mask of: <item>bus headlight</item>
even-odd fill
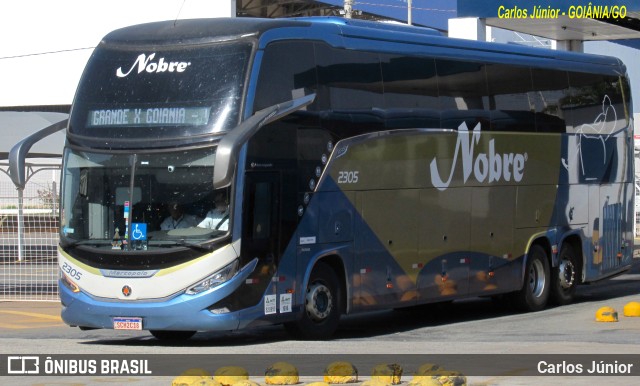
[[[185,292],[186,294],[193,295],[197,294],[215,287],[225,282],[231,278],[235,275],[238,269],[238,260],[234,260],[233,262],[211,275],[192,286],[188,288]]]
[[[69,277],[60,270],[59,271],[59,277],[62,284],[69,289],[74,293],[79,293],[80,289],[78,285],[73,282]]]

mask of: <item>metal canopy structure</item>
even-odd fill
[[[46,170],[59,170],[65,137],[64,129],[59,131],[34,144],[26,143],[22,150],[26,159],[37,159],[33,162],[29,161],[20,165],[20,170],[12,169],[9,160],[14,152],[15,145],[22,142],[27,138],[41,131],[45,128],[55,126],[61,126],[69,114],[48,112],[23,112],[1,111],[0,116],[0,131],[4,140],[0,142],[0,171],[12,179],[17,189],[17,243],[18,261],[24,261],[25,248],[24,188],[27,181],[36,173]],[[16,183],[18,175],[20,175],[21,184]],[[48,158],[47,162],[41,161]]]
[[[0,111],[0,132],[3,139],[0,143],[0,161],[4,161],[8,159],[9,152],[14,145],[23,139],[44,128],[66,119],[69,114],[49,112],[38,112],[34,111],[28,112],[4,111]],[[65,132],[61,131],[34,145],[29,153],[29,158],[60,158],[62,153],[65,139]]]
[[[590,1],[578,0],[572,2],[553,0],[488,0],[482,1],[468,0],[387,0],[365,1],[352,0],[353,9],[357,11],[354,18],[406,22],[410,3],[413,24],[447,31],[447,20],[456,17],[476,17],[486,20],[486,25],[556,40],[578,40],[582,41],[635,39],[640,37],[640,3],[636,0],[594,0]],[[266,17],[323,16],[340,15],[344,5],[344,0],[237,0],[237,16]],[[626,15],[624,19],[589,17],[585,18],[587,7],[606,7],[625,7]],[[550,9],[559,10],[557,17],[530,17],[537,10]],[[527,17],[507,17],[509,10],[527,10]],[[570,17],[569,7],[573,7],[574,17]],[[575,18],[575,13],[581,16]]]
[[[631,0],[620,0],[616,1],[604,0],[563,2],[550,0],[537,1],[527,0],[488,0],[480,2],[476,0],[457,0],[458,17],[477,17],[485,20],[487,26],[497,27],[560,41],[569,40],[589,41],[635,39],[640,38],[640,2]],[[621,12],[624,6],[625,19],[611,16]],[[586,17],[597,12],[597,16],[602,16],[606,8],[608,17]]]
[[[270,18],[285,17],[308,16],[329,16],[338,15],[340,7],[322,2],[309,0],[237,0],[236,7],[236,15],[242,17],[259,17]]]
[[[321,1],[307,0],[237,0],[236,7],[237,17],[263,17],[268,18],[310,16],[339,16],[343,15],[345,0],[325,0]],[[413,0],[412,13],[412,24],[434,28],[442,31],[447,29],[447,20],[456,16],[456,0]],[[365,0],[352,0],[353,12],[353,18],[372,20],[386,20],[406,23],[408,16],[407,0],[377,0],[373,1]]]
[[[613,24],[609,22],[596,19],[571,19],[567,16],[561,16],[556,19],[547,19],[519,20],[515,21],[507,19],[491,18],[486,19],[487,25],[501,28],[511,30],[517,29],[517,31],[556,40],[579,40],[583,41],[633,39],[640,38],[640,29],[631,29],[626,26]],[[640,12],[632,12],[631,14],[636,17],[636,20],[640,19]],[[640,28],[640,23],[634,27]]]

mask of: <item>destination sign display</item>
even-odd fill
[[[132,108],[110,109],[89,110],[87,121],[87,127],[112,127],[135,126],[144,127],[172,125],[173,126],[197,126],[206,125],[209,121],[211,107],[148,107],[146,108]]]

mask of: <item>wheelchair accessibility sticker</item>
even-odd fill
[[[147,240],[147,224],[145,223],[132,223],[132,240]]]

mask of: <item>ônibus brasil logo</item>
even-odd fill
[[[438,167],[436,157],[432,160],[430,165],[431,179],[433,186],[440,190],[444,190],[448,188],[451,182],[459,158],[462,158],[463,183],[466,183],[472,174],[476,181],[482,183],[486,181],[490,183],[502,180],[508,182],[512,180],[519,183],[523,178],[525,162],[528,154],[510,153],[497,154],[495,150],[495,139],[489,140],[489,152],[474,154],[481,137],[481,126],[479,122],[470,133],[464,121],[458,128],[458,135],[449,177],[447,181],[443,181],[438,171]]]
[[[137,75],[145,71],[148,73],[175,72],[181,73],[185,71],[187,67],[191,65],[191,62],[165,61],[164,57],[160,58],[157,62],[153,62],[156,53],[153,53],[148,56],[144,54],[140,54],[127,72],[123,72],[122,67],[119,67],[116,72],[117,76],[122,78],[127,76],[137,67]]]

